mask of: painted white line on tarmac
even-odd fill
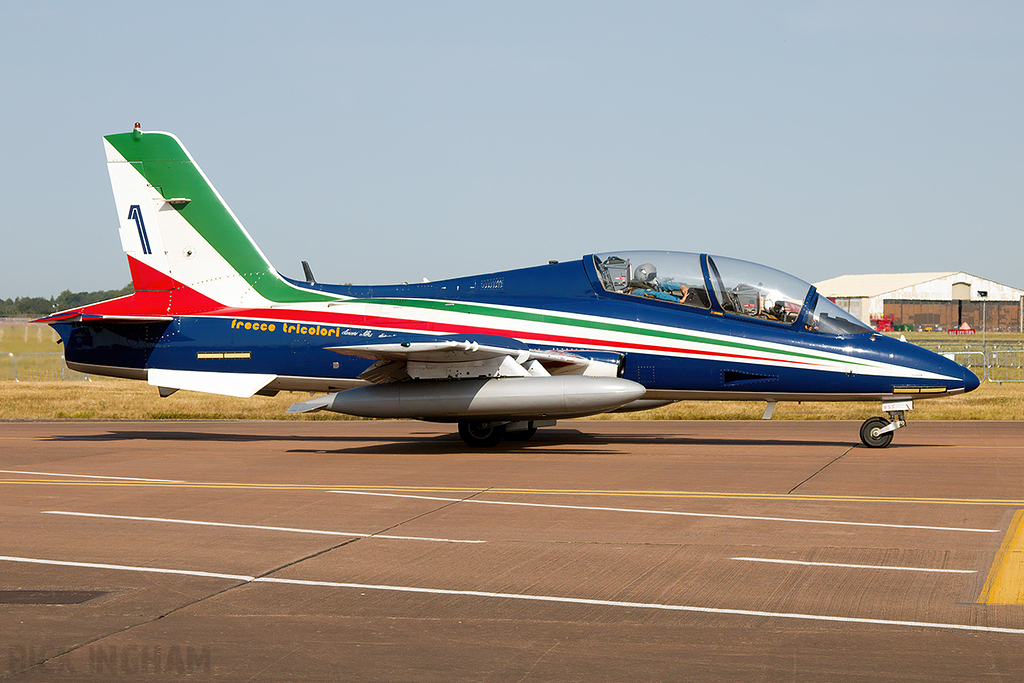
[[[463,590],[456,590],[350,583],[306,580],[280,579],[269,577],[254,578],[255,582],[357,589],[505,599],[629,608],[739,616],[748,616],[891,626],[905,626],[927,628],[1015,634],[1024,636],[1024,629],[901,620],[891,620],[796,613],[790,613],[666,604],[633,602],[594,599]]]
[[[354,495],[396,497],[467,503],[554,508],[580,510],[648,514],[749,520],[834,525],[876,527],[906,529],[989,533],[1000,533],[999,529],[987,529],[895,524],[842,521],[811,519],[717,514],[660,510],[549,504],[471,499],[451,498],[345,490],[329,490],[328,493],[342,493]]]
[[[5,561],[37,564],[118,570],[151,573],[174,574],[203,577],[220,578],[251,582],[255,578],[250,576],[200,571],[145,567],[97,563],[91,563],[5,556],[0,556],[0,560]]]
[[[188,483],[183,480],[172,480],[144,478],[123,477],[96,475],[73,474],[41,472],[6,470],[0,470],[0,473],[6,473],[23,474],[43,476],[52,476],[82,478],[88,478],[110,480],[133,481],[173,483]]]
[[[795,565],[869,569],[892,570],[924,572],[949,573],[957,573],[961,574],[974,573],[978,573],[974,570],[964,570],[937,568],[924,568],[880,565],[868,565],[802,561],[778,559],[743,557],[734,557],[733,560]]]
[[[320,535],[327,535],[360,538],[378,538],[394,540],[408,540],[453,543],[461,543],[478,544],[488,542],[483,540],[467,540],[360,533],[257,525],[252,525],[166,518],[115,515],[65,511],[43,511],[42,514],[47,514],[123,520],[156,522],[218,527],[236,528],[275,531]]]
[[[745,616],[878,625],[1024,635],[1024,629],[946,623],[880,619],[763,611],[607,600],[557,596],[532,595],[524,594],[369,584],[262,577],[256,578],[231,574],[76,562],[0,556],[0,561],[24,562],[40,564],[199,576],[283,585],[320,587],[458,596],[568,604],[574,604],[738,616]]]

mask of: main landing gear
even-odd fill
[[[482,448],[496,446],[505,436],[505,424],[501,423],[473,422],[464,421],[459,423],[459,434],[465,444],[471,447]]]
[[[860,436],[863,444],[869,448],[885,448],[891,443],[894,431],[906,426],[905,412],[913,408],[913,400],[899,400],[895,401],[884,401],[882,408],[884,412],[888,413],[890,420],[878,416],[870,418],[863,423],[860,430]]]
[[[535,420],[533,421],[513,421],[479,422],[465,421],[459,422],[459,434],[466,445],[476,448],[486,448],[495,446],[503,440],[524,442],[533,437],[540,426],[552,426],[556,424],[556,420]]]

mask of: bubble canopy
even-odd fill
[[[804,327],[807,331],[840,336],[870,333],[872,329],[824,297],[812,292],[812,285],[789,274],[767,266],[732,258],[683,252],[653,251],[622,251],[594,254],[594,263],[602,286],[606,291],[697,308],[710,309],[714,300],[723,313],[791,326],[801,319],[806,302],[810,309],[804,319]]]

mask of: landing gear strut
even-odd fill
[[[459,423],[459,435],[468,446],[480,448],[492,447],[498,444],[505,437],[505,423],[474,422],[464,421]]]
[[[869,448],[886,448],[891,442],[895,430],[906,426],[905,412],[913,408],[913,400],[900,400],[896,401],[884,401],[882,408],[884,412],[888,413],[890,420],[878,416],[870,418],[863,423],[860,430],[860,436],[863,444]]]
[[[888,446],[892,440],[893,436],[893,430],[881,431],[891,424],[885,418],[876,416],[868,419],[862,425],[860,431],[860,437],[865,446],[872,448],[883,448]]]
[[[485,448],[495,446],[503,440],[524,442],[532,438],[537,432],[539,427],[555,426],[556,420],[543,419],[545,420],[516,421],[506,422],[501,421],[493,422],[477,422],[465,421],[459,422],[459,435],[468,446],[476,448]]]

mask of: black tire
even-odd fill
[[[513,431],[512,432],[506,431],[504,436],[505,440],[522,442],[530,439],[537,433],[538,427],[530,427],[530,429]]]
[[[871,417],[862,424],[860,431],[860,436],[863,444],[869,448],[885,448],[891,443],[893,436],[893,432],[888,432],[881,434],[877,434],[877,430],[889,425],[889,421],[881,417]]]
[[[488,423],[463,421],[459,423],[459,432],[460,436],[467,446],[478,448],[492,447],[501,442],[505,435],[505,430],[504,425],[493,425]]]

